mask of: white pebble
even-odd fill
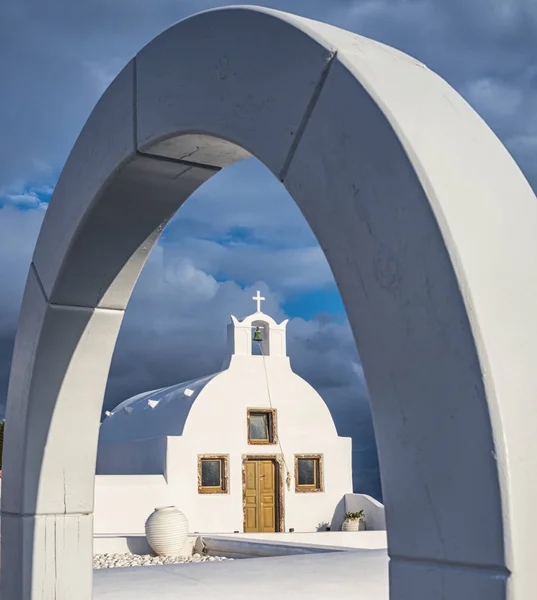
[[[218,556],[218,557],[203,555],[196,553],[189,557],[185,556],[172,557],[168,556],[139,555],[127,553],[119,554],[105,553],[107,554],[96,554],[93,558],[93,565],[94,569],[118,568],[160,565],[183,564],[206,562],[218,562],[226,560],[234,560]]]

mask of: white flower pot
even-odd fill
[[[173,506],[155,508],[154,512],[150,515],[145,524],[145,530],[147,541],[155,553],[160,556],[179,556],[183,550],[188,534],[188,521],[183,513]]]
[[[342,531],[352,531],[354,532],[359,531],[362,519],[345,519],[345,520],[342,525]]]

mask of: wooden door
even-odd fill
[[[244,532],[277,532],[277,515],[276,474],[275,464],[273,460],[249,460],[244,463],[245,477],[244,522]]]

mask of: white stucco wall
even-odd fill
[[[128,535],[144,533],[145,520],[153,511],[155,507],[171,505],[175,502],[171,492],[163,475],[97,475],[95,483],[95,498],[94,531],[95,535],[107,534]]]
[[[352,491],[352,464],[351,439],[339,437],[328,407],[316,391],[304,380],[291,371],[289,357],[232,355],[228,368],[206,383],[189,409],[181,436],[169,436],[140,441],[140,449],[158,452],[165,440],[166,468],[164,472],[168,488],[167,503],[174,504],[187,515],[191,532],[208,533],[243,531],[242,460],[246,455],[283,455],[291,476],[290,490],[285,483],[286,472],[284,467],[283,496],[284,530],[292,528],[297,532],[315,531],[320,524],[330,524],[336,518],[332,528],[339,527],[344,513],[344,495]],[[135,440],[118,444],[99,444],[98,472],[140,473],[140,486],[144,485],[146,466],[156,464],[158,460],[140,459]],[[150,507],[129,500],[122,504],[117,498],[131,493],[131,488],[116,481],[114,503],[107,502],[109,487],[99,483],[96,487],[96,533],[106,533],[97,528],[107,523],[107,533],[127,533],[113,531],[115,520],[99,515],[101,511],[115,511],[117,507],[130,506],[131,516],[128,533],[142,532]],[[224,494],[197,494],[198,456],[205,454],[228,455],[229,473],[228,491]],[[113,438],[115,428],[121,427],[121,423],[140,423],[139,432],[131,428],[130,436],[158,435],[151,426],[153,415],[155,424],[166,422],[166,417],[157,411],[177,411],[177,403],[190,403],[190,398],[178,393],[175,398],[148,410],[144,407],[145,420],[124,411],[111,417],[115,422],[114,426],[103,424],[107,442]],[[277,410],[277,433],[280,445],[249,445],[247,438],[247,408],[272,408]],[[322,454],[323,492],[295,492],[295,454]],[[264,361],[269,379],[270,402],[266,382]],[[155,501],[163,498],[155,486]]]

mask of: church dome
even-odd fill
[[[158,438],[166,436],[179,436],[183,434],[184,426],[193,404],[202,391],[219,373],[216,373],[196,379],[136,395],[120,403],[107,417],[102,424],[100,430],[100,443],[118,443],[137,440]]]

